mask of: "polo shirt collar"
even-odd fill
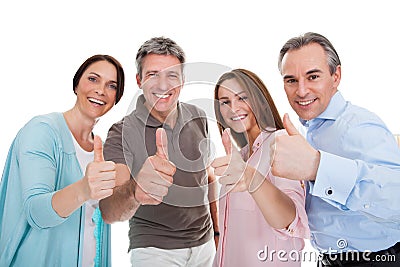
[[[163,124],[151,115],[150,112],[144,104],[146,100],[145,99],[144,95],[143,94],[138,97],[136,105],[136,108],[134,112],[134,115],[147,126],[152,127],[158,128],[163,126]],[[178,101],[177,106],[178,111],[178,115],[177,119],[176,126],[181,125],[183,125],[192,119],[193,116],[191,112],[187,109]]]

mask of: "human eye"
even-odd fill
[[[88,79],[88,80],[92,82],[96,82],[97,81],[97,77],[93,76],[89,76]]]
[[[242,101],[247,101],[248,99],[249,98],[245,95],[243,96],[239,96],[239,100]]]
[[[221,100],[219,101],[220,105],[220,106],[229,105],[230,101],[228,100]]]
[[[309,76],[308,79],[310,80],[314,80],[318,78],[319,76],[320,75],[313,74]]]
[[[296,82],[296,79],[292,78],[288,78],[290,79],[286,79],[285,82],[285,83],[292,84]]]
[[[153,78],[158,76],[158,73],[154,72],[149,72],[149,74],[148,72],[146,76],[150,78]]]
[[[117,84],[113,83],[112,82],[109,86],[110,88],[116,90],[117,88]]]
[[[174,72],[170,72],[168,75],[168,77],[174,79],[178,79],[179,77],[179,75],[178,74]]]

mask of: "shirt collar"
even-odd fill
[[[134,115],[139,119],[147,126],[158,128],[163,126],[163,123],[162,123],[152,116],[147,108],[144,104],[146,100],[143,94],[138,97],[136,105],[136,108],[134,112]],[[178,113],[177,121],[176,125],[184,125],[184,124],[192,119],[193,114],[178,101],[177,105]]]
[[[336,120],[336,119],[340,114],[345,107],[346,106],[346,102],[342,95],[338,90],[333,96],[330,101],[326,109],[320,115],[315,118],[310,120],[306,120],[299,118],[300,121],[302,125],[307,127],[314,122],[320,120]]]
[[[268,127],[265,130],[261,131],[261,132],[254,141],[252,149],[253,153],[259,149],[262,145],[271,135],[273,133],[276,131],[276,128]],[[242,155],[247,155],[249,148],[249,144],[247,144],[241,149]]]

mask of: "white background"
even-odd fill
[[[110,125],[125,115],[132,98],[138,91],[135,81],[135,55],[140,45],[149,38],[162,35],[174,39],[186,52],[188,62],[213,62],[236,68],[246,68],[258,74],[267,85],[281,113],[288,112],[294,122],[296,117],[288,104],[282,88],[282,81],[277,68],[278,51],[287,39],[308,31],[321,33],[330,39],[341,57],[342,65],[342,82],[339,88],[345,97],[353,103],[365,107],[378,114],[387,124],[393,133],[400,133],[398,100],[399,94],[399,30],[400,20],[394,0],[366,1],[296,1],[292,0],[280,1],[193,1],[98,1],[47,1],[39,0],[33,1],[23,0],[19,1],[2,1],[0,5],[0,84],[1,92],[0,119],[1,127],[0,150],[0,165],[4,164],[8,149],[18,130],[34,115],[57,111],[65,111],[73,106],[75,99],[72,89],[72,78],[79,65],[88,57],[98,53],[109,54],[117,58],[123,65],[126,73],[125,95],[117,106],[101,119],[95,129],[96,133],[105,138]],[[113,224],[113,266],[128,266],[127,244],[127,223]],[[199,90],[191,91],[189,85],[182,94],[183,99],[202,97]],[[210,92],[203,92],[203,97],[211,98]],[[315,264],[307,263],[303,266],[311,266]]]

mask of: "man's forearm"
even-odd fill
[[[134,180],[129,180],[124,184],[120,186],[114,188],[113,195],[100,201],[99,205],[102,215],[104,221],[109,224],[114,222],[128,220],[133,216],[140,205],[136,200],[134,196],[134,190],[136,185]]]

